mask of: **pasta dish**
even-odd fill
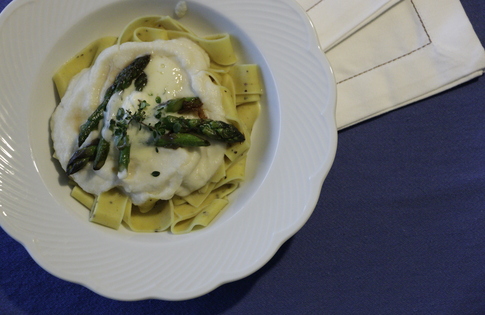
[[[208,225],[228,204],[228,196],[238,188],[245,175],[246,158],[253,126],[259,114],[262,86],[257,64],[239,64],[228,33],[200,37],[176,20],[166,16],[146,16],[135,19],[126,26],[119,36],[101,38],[94,41],[60,67],[52,77],[61,100],[50,120],[51,137],[53,141],[54,156],[72,181],[71,195],[90,210],[89,221],[117,229],[123,224],[134,232],[154,232],[169,231],[175,234],[182,234]]]

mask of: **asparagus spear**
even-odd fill
[[[180,147],[194,147],[209,146],[210,142],[196,135],[185,133],[169,133],[156,138],[153,144],[157,147],[162,147],[167,148],[176,149]]]
[[[147,84],[148,82],[148,78],[146,73],[144,72],[142,72],[135,80],[134,84],[137,91],[142,91]]]
[[[103,114],[109,101],[113,94],[121,91],[127,88],[131,85],[132,81],[142,76],[144,70],[150,60],[150,55],[146,55],[137,58],[120,72],[115,79],[113,84],[106,91],[102,102],[86,121],[80,128],[80,132],[78,138],[78,146],[82,145],[92,131],[98,127],[99,123],[103,117]]]
[[[187,97],[183,98],[180,98],[172,99],[158,105],[158,108],[165,108],[166,113],[167,112],[186,112],[194,110],[198,110],[202,107],[203,103],[201,101],[199,97]]]
[[[194,133],[213,140],[217,140],[229,143],[243,142],[245,139],[244,135],[234,126],[225,122],[207,119],[187,119],[183,117],[178,117],[169,115],[162,118],[161,117],[162,127],[177,133]]]
[[[130,155],[131,145],[129,139],[129,137],[126,133],[115,140],[116,146],[117,147],[119,151],[118,162],[118,172],[120,173],[127,169],[130,161]]]
[[[68,162],[66,169],[66,172],[68,176],[73,174],[85,167],[88,162],[94,159],[99,141],[99,139],[97,139],[88,145],[75,151]]]
[[[110,143],[102,137],[100,137],[100,139],[96,149],[96,152],[93,164],[93,170],[97,170],[101,169],[104,165],[108,155],[110,147]]]

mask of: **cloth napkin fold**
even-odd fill
[[[298,0],[299,3],[307,13],[312,21],[319,37],[321,46],[328,50],[374,19],[401,0]]]
[[[332,65],[337,83],[337,105],[336,116],[338,129],[342,129],[352,125],[430,96],[482,75],[485,68],[485,52],[473,29],[459,0],[403,0],[399,1],[371,0],[298,0],[301,6],[306,10],[316,29],[322,47]]]

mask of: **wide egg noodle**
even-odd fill
[[[172,200],[159,200],[151,210],[145,213],[141,212],[138,207],[134,206],[127,208],[122,221],[134,232],[159,232],[167,230],[171,225],[174,219],[174,206]]]
[[[176,39],[182,37],[192,40],[205,50],[213,61],[221,65],[233,65],[237,60],[229,35],[227,33],[211,35],[203,37],[198,36],[177,21],[167,16],[147,16],[136,19],[126,26],[119,38],[118,43],[119,44],[129,41],[152,41],[158,39]]]
[[[234,64],[237,60],[236,56],[233,49],[229,34],[221,34],[213,35],[205,37],[197,37],[193,36],[180,32],[169,32],[170,39],[175,39],[181,37],[185,37],[190,39],[195,42],[206,51],[211,59],[215,62],[222,65],[230,65]]]
[[[262,95],[262,86],[260,78],[259,69],[258,65],[252,64],[243,64],[239,65],[232,66],[228,74],[233,78],[235,90],[236,95],[251,95],[249,94]]]
[[[121,44],[125,42],[132,41],[137,34],[137,29],[143,27],[148,28],[179,31],[189,34],[195,35],[192,31],[187,28],[182,24],[167,16],[161,16],[158,15],[154,16],[145,16],[137,18],[130,22],[123,30],[118,38],[118,44]]]
[[[239,117],[241,123],[245,126],[246,130],[249,134],[251,134],[255,123],[259,115],[261,107],[260,102],[249,102],[237,106],[238,117]]]
[[[174,208],[174,212],[176,217],[171,227],[171,232],[175,234],[180,234],[189,232],[196,227],[205,227],[223,210],[228,201],[227,197],[239,187],[239,183],[243,181],[245,177],[246,157],[240,159],[236,163],[232,163],[229,168],[225,171],[225,176],[216,183],[210,183],[210,185],[214,187],[210,190],[210,193],[204,195],[205,200],[199,199],[198,201],[202,203],[198,206],[194,206],[190,204],[184,204]]]
[[[81,188],[79,186],[75,185],[71,191],[71,197],[72,197],[77,200],[88,209],[91,209],[94,204],[95,197],[91,194],[87,193]]]
[[[194,207],[188,204],[181,205],[177,207],[174,207],[174,211],[175,217],[171,227],[171,232],[174,234],[181,234],[190,232],[194,227],[199,226],[205,227],[223,210],[228,201],[227,196],[237,188],[237,185],[228,184],[211,191],[211,192],[199,207]]]
[[[94,203],[90,211],[89,221],[115,229],[118,229],[125,215],[127,208],[131,208],[131,201],[129,197],[116,188],[110,190],[102,193],[95,197]]]
[[[207,71],[212,80],[222,91],[224,108],[228,122],[235,125],[245,135],[246,141],[228,146],[224,163],[205,186],[185,197],[175,196],[170,200],[159,200],[152,206],[142,207],[132,206],[131,201],[126,201],[122,217],[124,224],[135,232],[156,232],[168,230],[175,234],[187,233],[196,228],[207,226],[224,208],[228,202],[228,195],[238,188],[245,176],[246,153],[249,147],[252,127],[259,113],[259,101],[262,89],[258,66],[232,65],[237,61],[228,34],[223,34],[204,37],[199,37],[174,19],[164,16],[149,16],[136,19],[127,25],[119,37],[105,37],[93,42],[63,65],[54,76],[54,81],[61,97],[64,93],[70,80],[80,71],[93,65],[100,52],[107,47],[129,41],[143,41],[166,40],[183,37],[189,38],[199,44],[211,58],[211,68]],[[93,212],[98,197],[86,193],[76,185],[70,194]],[[103,217],[113,209],[108,208],[96,208],[96,216]],[[123,205],[123,201],[118,200],[114,202]],[[110,224],[116,229],[116,224]]]
[[[203,187],[197,191],[190,194],[190,195],[183,197],[183,198],[186,202],[188,204],[194,207],[200,207],[214,188],[216,184],[217,183],[209,182]]]
[[[171,230],[173,234],[182,234],[190,232],[198,227],[205,227],[209,225],[214,219],[225,207],[228,203],[228,199],[215,199],[210,205],[205,208],[192,218],[182,221],[180,221],[173,225]]]
[[[115,44],[117,40],[117,37],[108,36],[98,39],[91,43],[60,67],[54,75],[53,80],[60,98],[63,97],[71,79],[83,69],[91,67],[99,54],[105,49]]]
[[[238,114],[235,101],[236,94],[234,85],[232,80],[230,76],[226,74],[227,75],[222,76],[222,84],[225,84],[220,86],[222,98],[222,103],[226,114],[226,118],[228,122],[234,125],[244,134],[245,138],[243,142],[230,145],[226,150],[225,155],[227,159],[225,160],[228,161],[233,162],[245,154],[245,152],[249,149],[250,145],[250,135],[245,125],[241,123]],[[225,163],[229,166],[230,164]]]
[[[245,179],[246,160],[246,156],[233,163],[227,164],[226,165],[226,176],[219,181],[214,187],[215,190],[225,185],[237,185]]]
[[[132,41],[137,42],[149,42],[157,40],[169,40],[170,38],[168,33],[167,30],[163,29],[149,28],[144,27],[136,30],[136,31],[132,38]]]

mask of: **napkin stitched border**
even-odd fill
[[[390,64],[408,56],[432,44],[433,42],[418,10],[413,0],[410,1],[424,31],[429,41],[422,46],[402,55],[393,59],[378,65],[370,69],[369,69],[337,82],[337,85],[353,79],[360,76],[379,68]],[[306,11],[308,12],[319,4],[325,0],[320,0],[309,9]]]
[[[307,13],[318,5],[324,1],[326,0],[320,0],[318,1],[314,4],[308,9],[306,11]]]

